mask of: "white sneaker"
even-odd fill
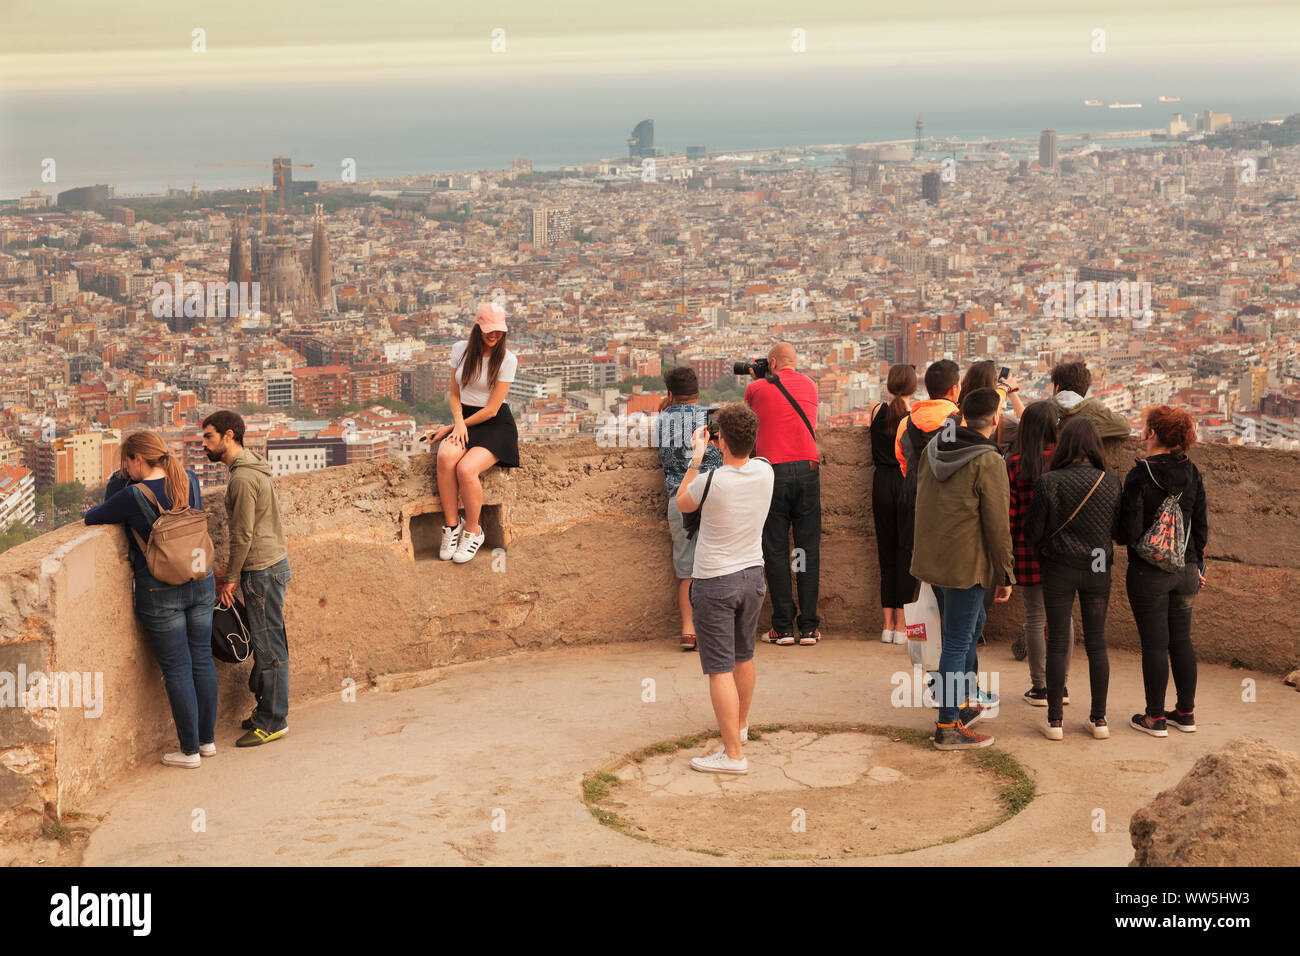
[[[705,757],[692,758],[690,765],[693,770],[704,772],[735,774],[747,774],[748,766],[747,758],[736,760],[726,757],[725,750],[720,753],[716,753]]]
[[[216,755],[216,747],[215,743],[209,743],[207,744],[201,744],[199,752],[201,757],[211,757]]]
[[[889,629],[883,629],[881,636],[881,643],[892,644],[894,641],[894,632]]]
[[[441,545],[439,552],[439,559],[444,561],[453,559],[465,527],[463,519],[454,528],[443,525]]]
[[[748,727],[747,725],[741,728],[740,734],[742,742],[748,742]],[[718,753],[725,755],[725,746],[723,746],[715,753],[715,757]]]
[[[1045,721],[1040,727],[1043,734],[1050,740],[1063,740],[1063,726],[1057,727],[1053,727],[1050,722]]]
[[[1092,735],[1095,739],[1109,739],[1109,727],[1105,724],[1099,726],[1093,722],[1090,717],[1085,723],[1085,727]]]
[[[200,768],[201,762],[200,754],[188,755],[181,752],[170,752],[163,755],[162,762],[164,765],[192,769]]]
[[[893,643],[897,645],[907,645],[908,641],[907,635],[905,631],[895,631],[893,634]]]
[[[461,531],[460,540],[451,559],[456,563],[465,563],[471,560],[485,540],[485,532],[480,531],[476,534],[465,531]]]

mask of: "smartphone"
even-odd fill
[[[716,419],[720,406],[713,406],[706,409],[706,427],[711,438],[717,437],[718,432],[718,427]]]
[[[999,372],[998,380],[1002,381],[1008,378],[1011,370],[1008,366],[1002,366]]]

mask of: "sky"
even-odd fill
[[[1111,72],[1161,64],[1187,68],[1197,60],[1236,64],[1247,73],[1257,63],[1293,56],[1300,42],[1300,4],[1290,0],[1242,0],[1233,4],[1190,0],[1146,0],[1135,10],[1131,0],[998,0],[984,3],[932,0],[922,5],[844,0],[811,0],[807,2],[659,0],[652,4],[576,2],[572,0],[487,0],[470,4],[440,0],[116,0],[0,0],[0,88],[10,94],[84,90],[216,89],[274,84],[285,86],[386,82],[444,77],[489,79],[643,74],[649,77],[693,72],[760,71],[770,74],[930,64],[939,72],[1013,64],[1032,69],[1049,86],[1053,70]],[[1097,50],[1096,30],[1104,30],[1104,51]]]

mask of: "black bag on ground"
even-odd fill
[[[241,663],[249,658],[251,651],[251,643],[246,621],[246,610],[244,605],[237,597],[230,606],[217,605],[214,610],[211,636],[213,656],[217,659],[229,663]]]

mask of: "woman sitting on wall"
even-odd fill
[[[506,468],[519,467],[518,438],[514,417],[505,399],[516,374],[519,359],[506,346],[507,327],[503,310],[491,302],[480,305],[468,339],[453,346],[450,359],[452,373],[448,398],[454,422],[436,429],[429,441],[441,442],[436,452],[437,483],[444,519],[439,559],[463,563],[470,561],[486,539],[480,522],[483,497],[481,475],[497,463]],[[464,519],[459,518],[458,499],[464,504]]]

